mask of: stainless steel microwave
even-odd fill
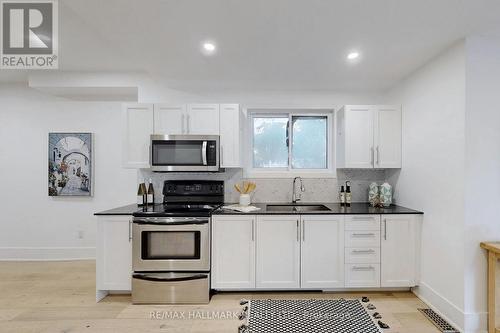
[[[219,136],[215,135],[151,135],[150,154],[150,163],[152,171],[165,172],[215,172],[219,171]]]

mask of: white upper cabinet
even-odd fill
[[[154,104],[154,133],[150,134],[163,134],[176,135],[185,134],[186,124],[186,118],[187,118],[185,105],[176,105],[158,104]]]
[[[186,123],[186,134],[201,135],[219,135],[219,104],[188,104],[187,108]]]
[[[340,215],[329,215],[325,216],[315,215],[302,215],[302,225],[301,268],[301,288],[344,288],[344,217]]]
[[[124,104],[123,166],[127,168],[149,168],[150,134],[175,135],[220,135],[220,159],[222,168],[241,168],[241,112],[238,104],[134,104]]]
[[[264,289],[281,289],[300,288],[300,216],[286,215],[257,215],[256,230],[256,287]]]
[[[239,104],[220,104],[220,124],[219,128],[220,132],[220,153],[221,167],[226,168],[236,168],[241,167],[241,157],[240,153],[241,149],[240,142],[241,142],[240,113]]]
[[[211,284],[213,289],[248,289],[255,288],[255,216],[251,215],[225,215],[221,216],[217,215],[212,217],[212,275]]]
[[[150,136],[153,132],[153,104],[125,104],[123,110],[123,132],[122,163],[124,168],[149,168],[149,152]]]
[[[338,156],[338,167],[353,168],[373,168],[373,148],[374,113],[371,106],[346,106],[338,112],[337,142],[342,146],[337,148]]]
[[[362,105],[359,106],[352,105],[345,106],[337,112],[337,168],[401,168],[401,108],[392,106]]]
[[[381,256],[381,287],[412,287],[416,285],[417,275],[417,251],[419,223],[419,217],[414,215],[382,215]]]
[[[375,168],[401,168],[402,133],[401,131],[402,121],[402,116],[400,107],[388,106],[379,106],[375,111],[375,127],[374,134],[375,158]]]
[[[179,105],[155,104],[154,111],[154,134],[159,134],[178,135],[182,134],[205,135],[219,135],[219,104],[197,104]]]

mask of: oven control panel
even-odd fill
[[[163,194],[167,196],[186,195],[224,195],[224,181],[193,181],[173,180],[169,180],[164,182]]]

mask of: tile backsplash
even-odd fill
[[[214,180],[221,180],[225,181],[225,202],[238,202],[239,195],[234,188],[234,184],[247,180],[255,182],[257,186],[256,190],[252,196],[252,202],[258,203],[269,202],[290,202],[292,199],[292,185],[293,179],[284,178],[249,179],[243,178],[243,169],[228,169],[224,172],[218,173],[159,173],[153,172],[147,169],[142,169],[138,171],[138,182],[145,180],[146,182],[151,178],[153,182],[156,193],[161,194],[164,180],[171,180],[186,179],[203,180],[207,179]],[[380,183],[386,181],[386,174],[385,170],[337,170],[337,178],[307,178],[303,179],[305,191],[302,195],[302,202],[339,202],[338,194],[340,186],[344,184],[346,180],[350,180],[353,202],[367,202],[368,190],[369,184],[374,181]],[[156,195],[156,202],[162,202],[162,195]]]

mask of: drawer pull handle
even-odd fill
[[[372,266],[354,266],[353,265],[352,270],[357,271],[369,271],[374,270],[374,267]]]
[[[374,253],[376,252],[372,249],[368,249],[370,250],[352,250],[352,253],[355,254],[361,254],[370,253]]]
[[[355,237],[373,237],[376,235],[373,233],[353,233],[352,236]]]

